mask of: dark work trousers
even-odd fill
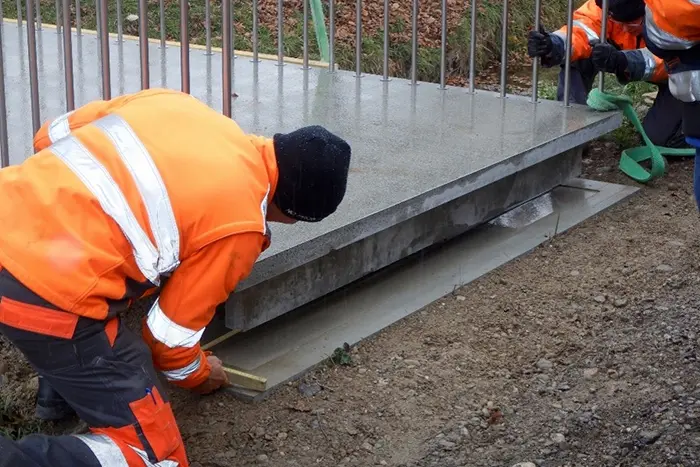
[[[660,84],[658,88],[658,95],[642,122],[642,126],[654,145],[676,148],[688,147],[682,129],[683,103],[673,97],[667,84]],[[587,97],[595,81],[597,74],[589,58],[572,63],[569,98],[572,103],[586,105]],[[558,78],[557,100],[563,101],[565,76],[563,65]]]
[[[14,278],[6,269],[0,271],[0,332],[20,350],[39,374],[75,411],[90,426],[91,434],[64,436],[30,435],[16,442],[0,436],[0,467],[90,467],[111,466],[120,467],[141,466],[186,467],[188,463],[182,441],[172,411],[153,365],[150,351],[142,339],[126,328],[118,318],[102,321],[80,317],[60,310],[31,291]]]

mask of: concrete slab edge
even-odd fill
[[[343,300],[345,309],[352,309],[354,304],[360,309],[366,309],[366,305],[391,308],[386,302],[401,289],[414,296],[410,301],[412,305],[400,313],[390,316],[379,314],[383,321],[379,324],[375,318],[372,331],[363,334],[360,338],[331,342],[324,357],[319,355],[316,343],[312,342],[300,343],[289,359],[295,361],[297,369],[282,378],[268,378],[269,388],[264,392],[258,393],[238,388],[229,389],[236,397],[249,401],[264,400],[283,384],[297,379],[322,364],[334,348],[346,342],[352,346],[371,337],[406,317],[464,285],[531,251],[542,243],[599,214],[637,193],[640,188],[575,178],[560,187],[597,191],[595,202],[583,207],[580,203],[565,207],[508,235],[494,235],[478,229],[422,255],[420,260],[421,278],[430,278],[429,284],[422,280],[416,285],[416,270],[418,266],[416,258],[409,258],[371,276],[371,280],[363,279],[343,293],[343,298],[331,295],[324,301],[328,307],[336,306],[339,300]],[[454,283],[448,280],[449,272],[459,268],[458,264],[468,256],[470,257],[470,273]],[[265,325],[250,333],[265,333]],[[295,312],[285,318],[293,321]],[[266,376],[262,367],[255,370]]]

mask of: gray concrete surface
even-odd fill
[[[238,286],[241,291],[311,262],[334,250],[340,249],[578,146],[620,126],[621,116],[618,112],[596,113],[583,106],[563,107],[560,103],[545,101],[533,106],[526,98],[511,96],[501,100],[496,93],[478,92],[471,96],[464,88],[439,89],[436,84],[427,83],[411,86],[407,80],[380,81],[380,76],[366,75],[358,80],[351,71],[333,73],[317,68],[306,70],[294,63],[279,67],[272,61],[251,62],[251,58],[242,56],[233,61],[233,87],[238,96],[233,106],[235,118],[246,131],[269,135],[309,124],[322,124],[349,140],[354,150],[346,200],[335,215],[320,223],[290,226],[273,226],[273,246],[263,254],[250,277]],[[8,117],[12,163],[18,163],[30,154],[32,134],[29,111],[29,84],[25,30],[12,21],[3,24]],[[37,33],[42,121],[65,112],[61,36],[48,27]],[[100,97],[100,67],[97,37],[87,34],[73,39],[77,106]],[[221,108],[221,56],[194,49],[190,53],[192,94],[217,109]],[[118,42],[110,40],[112,95],[140,90],[139,49],[137,41]],[[156,42],[150,45],[151,85],[180,89],[180,49],[174,46],[161,50]]]
[[[498,180],[476,190],[467,190],[465,195],[424,212],[418,213],[406,220],[340,248],[331,250],[321,257],[291,270],[233,294],[227,302],[226,324],[228,328],[246,331],[308,303],[426,248],[453,238],[500,215],[511,208],[536,197],[581,174],[581,148],[575,148]]]
[[[564,185],[507,212],[488,223],[441,246],[410,258],[334,294],[248,332],[240,334],[212,349],[227,364],[268,378],[268,392],[258,393],[235,388],[234,393],[246,399],[264,398],[280,384],[297,377],[325,359],[346,342],[353,345],[464,285],[529,251],[546,241],[636,193],[639,188],[574,178]]]

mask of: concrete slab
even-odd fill
[[[620,112],[599,113],[582,106],[563,107],[560,103],[545,101],[533,106],[526,97],[509,96],[502,100],[497,93],[479,91],[472,95],[462,88],[439,89],[436,84],[424,83],[413,87],[405,80],[380,81],[380,76],[368,75],[358,78],[350,71],[331,72],[318,68],[303,69],[298,63],[278,67],[275,61],[265,60],[254,63],[247,56],[233,60],[234,117],[246,131],[270,135],[310,124],[322,124],[351,141],[354,155],[346,200],[336,214],[322,223],[290,226],[273,226],[273,246],[262,255],[250,277],[237,288],[243,291],[303,266],[345,246],[353,244],[564,153],[614,129],[621,124]],[[16,164],[31,152],[31,138],[26,31],[14,22],[3,22],[5,65],[11,161]],[[37,32],[42,120],[56,117],[65,111],[61,36],[49,27]],[[88,34],[78,37],[74,32],[73,45],[77,106],[101,97],[99,47],[97,37]],[[191,93],[214,108],[221,109],[221,54],[191,49]],[[122,43],[110,40],[112,91],[114,95],[140,90],[139,49],[137,42],[129,39]],[[157,42],[149,44],[151,85],[180,89],[180,49],[174,45],[161,50]],[[275,317],[278,312],[260,316],[260,310],[241,310],[233,295],[226,310],[234,324],[246,312],[258,317],[243,316],[246,329]]]
[[[508,212],[490,222],[452,241],[409,258],[310,305],[305,306],[250,331],[233,337],[212,349],[225,363],[268,379],[268,391],[259,393],[235,389],[235,393],[244,399],[258,399],[266,397],[277,386],[298,376],[330,356],[336,348],[346,343],[353,345],[464,285],[529,251],[546,241],[636,193],[639,188],[580,179],[574,180]]]

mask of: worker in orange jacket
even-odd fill
[[[684,147],[685,143],[681,128],[682,104],[675,99],[668,88],[668,77],[662,60],[656,57],[647,49],[643,36],[644,0],[609,0],[609,16],[607,20],[607,43],[602,43],[600,36],[602,28],[602,0],[589,0],[574,12],[572,39],[572,63],[570,79],[570,98],[572,102],[585,105],[596,76],[599,71],[614,73],[619,81],[624,84],[634,81],[646,81],[658,85],[658,92],[655,101],[643,121],[645,131],[654,144],[671,147]],[[566,54],[567,26],[549,34],[546,30],[530,31],[528,39],[528,52],[531,57],[541,57],[541,64],[546,67],[561,65],[557,94],[557,100],[563,100],[564,90],[564,65]]]
[[[644,30],[644,36],[650,50],[658,57],[663,59],[669,74],[670,90],[677,99],[683,102],[683,130],[688,143],[696,149],[694,183],[694,190],[697,203],[700,208],[700,2],[696,0],[647,0]]]
[[[140,466],[185,467],[189,464],[177,424],[157,371],[173,384],[205,394],[229,384],[220,360],[203,352],[199,341],[216,308],[250,272],[257,258],[270,244],[269,222],[318,222],[335,212],[345,194],[351,150],[345,141],[317,125],[269,138],[245,134],[237,124],[189,95],[169,90],[151,89],[105,101],[95,101],[44,124],[34,139],[37,153],[23,163],[0,170],[0,332],[22,351],[42,379],[44,391],[61,396],[40,399],[47,419],[61,412],[60,403],[72,408],[91,428],[90,434],[56,437],[33,435],[16,442],[0,437],[0,466],[69,466],[73,467]],[[127,330],[120,316],[133,301],[156,287],[161,292],[144,320],[142,338]]]

